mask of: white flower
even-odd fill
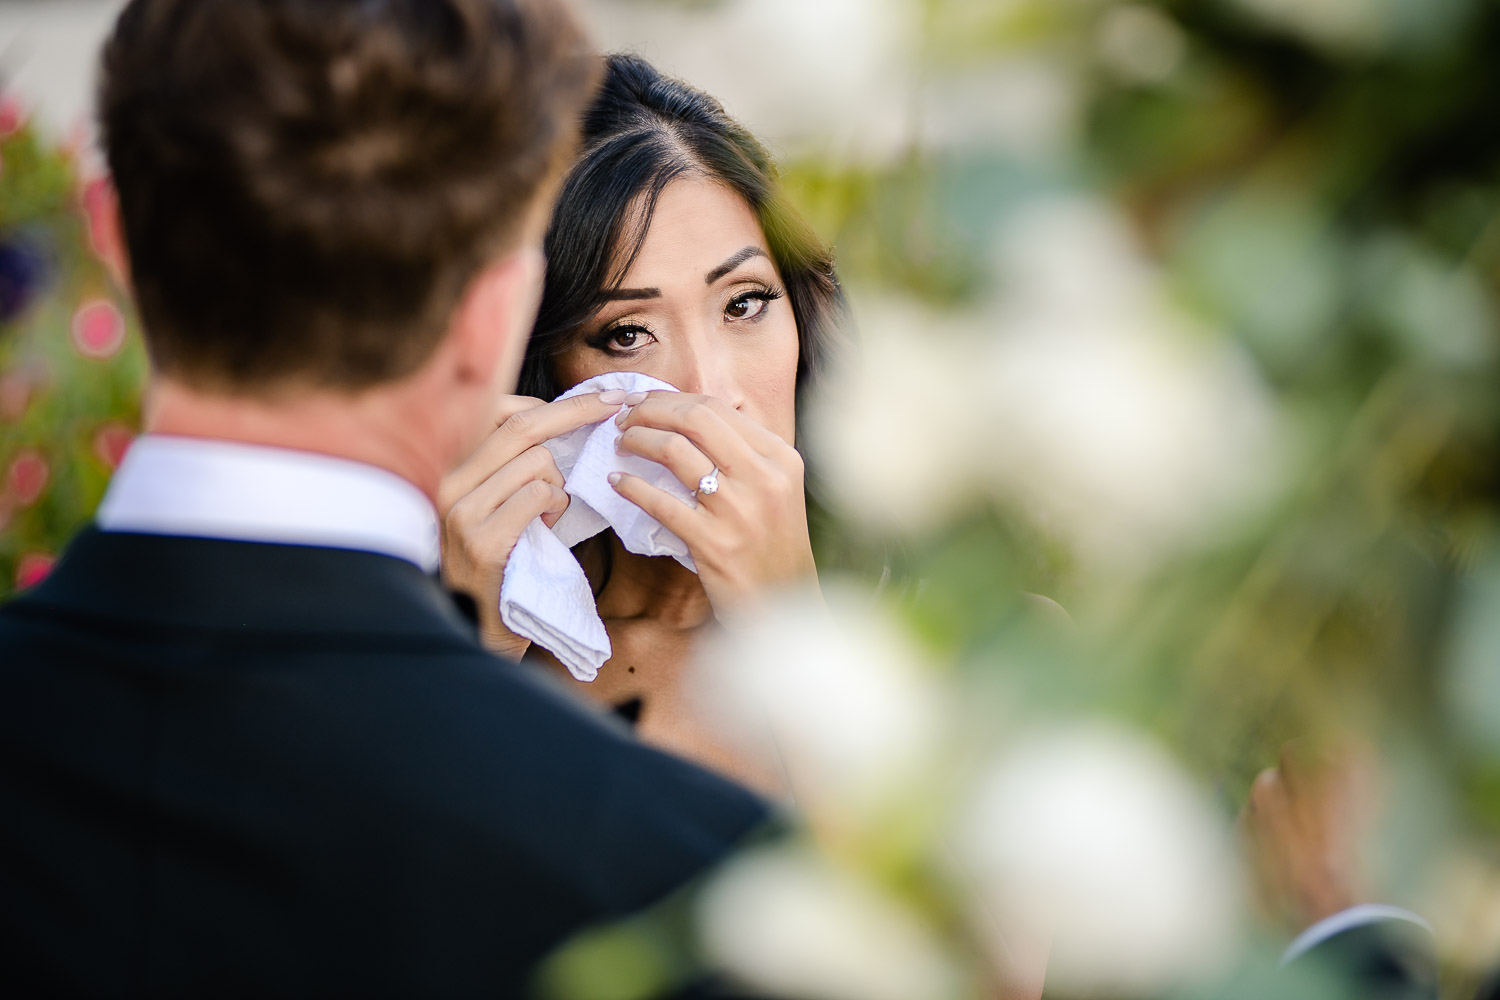
[[[1238,915],[1238,879],[1226,832],[1189,782],[1165,755],[1141,738],[1119,729],[1091,726],[1035,739],[1002,758],[980,783],[954,839],[960,874],[972,879],[992,927],[1030,939],[1051,939],[1046,981],[1062,993],[1095,996],[1152,995],[1215,970],[1232,949]]]
[[[808,438],[816,464],[841,512],[867,525],[918,532],[939,523],[980,496],[997,496],[1025,509],[1094,565],[1129,569],[1152,563],[1267,502],[1285,483],[1287,462],[1273,397],[1238,346],[1174,308],[1154,267],[1136,248],[1127,227],[1107,205],[1083,199],[1050,199],[1015,215],[998,236],[993,298],[977,312],[945,313],[900,300],[856,295],[862,335],[859,351],[848,368],[833,375],[810,411]]]
[[[1061,201],[1038,205],[1010,225],[1001,243],[999,289],[990,327],[996,332],[982,368],[989,395],[985,416],[992,443],[986,455],[995,490],[1017,501],[1072,542],[1079,555],[1096,562],[1129,566],[1149,561],[1274,495],[1283,478],[1272,399],[1248,360],[1225,339],[1214,336],[1171,307],[1150,264],[1135,250],[1123,225],[1106,207],[1087,202]]]
[[[1165,80],[1179,67],[1186,52],[1187,42],[1182,29],[1161,9],[1141,4],[1131,3],[1110,7],[1100,18],[1095,37],[1097,50],[1101,61],[1117,75],[1130,82],[1153,83]]]
[[[956,981],[952,965],[917,918],[888,897],[812,855],[795,849],[764,850],[737,858],[710,886],[700,905],[699,923],[708,953],[720,968],[764,993],[807,1000],[925,1000],[953,995]]]
[[[982,425],[986,389],[975,376],[983,344],[962,321],[902,299],[859,296],[860,344],[847,367],[832,374],[811,407],[807,436],[817,470],[842,512],[865,524],[916,531],[937,523],[982,489],[986,476],[974,453],[986,447],[989,430]]]
[[[798,804],[813,814],[841,822],[859,822],[895,800],[921,777],[934,752],[942,708],[939,690],[904,636],[874,612],[869,596],[862,600],[826,582],[826,607],[815,596],[787,595],[701,649],[693,674],[694,695],[703,718],[739,753],[770,756],[760,764],[785,773]]]

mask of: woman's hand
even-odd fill
[[[767,588],[817,578],[806,520],[803,459],[791,444],[718,398],[684,393],[654,392],[627,397],[631,407],[616,419],[623,431],[618,448],[665,465],[689,490],[696,490],[702,477],[717,468],[718,490],[711,495],[699,495],[696,509],[633,475],[612,476],[614,488],[680,537],[689,548],[716,616],[722,621],[753,603]]]
[[[609,417],[618,410],[626,395],[618,390],[597,394],[585,394],[550,403],[529,397],[506,396],[496,417],[497,428],[464,463],[444,478],[439,491],[443,580],[449,588],[469,594],[477,603],[481,639],[488,648],[516,660],[528,649],[529,641],[506,628],[500,619],[499,598],[505,566],[523,530],[538,515],[550,527],[568,506],[569,498],[563,489],[564,480],[543,441]]]

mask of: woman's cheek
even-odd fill
[[[799,351],[798,335],[794,322],[785,324],[773,337],[760,340],[748,353],[745,363],[746,378],[744,384],[754,402],[756,419],[790,443],[795,443],[796,379]]]
[[[560,356],[556,364],[556,380],[561,390],[565,391],[590,378],[613,371],[622,370],[643,370],[611,363],[608,357],[595,351],[581,351],[575,350]]]

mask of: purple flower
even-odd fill
[[[45,276],[44,258],[36,249],[21,240],[12,238],[0,240],[0,323],[7,323],[15,319],[22,313],[42,284]]]

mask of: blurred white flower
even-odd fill
[[[1161,9],[1140,4],[1130,3],[1111,7],[1100,18],[1095,37],[1097,51],[1104,65],[1125,81],[1141,83],[1155,83],[1166,79],[1179,67],[1186,52],[1187,43],[1182,29]]]
[[[757,851],[738,858],[711,884],[700,905],[699,923],[709,955],[723,970],[765,994],[807,1000],[920,1000],[952,996],[957,982],[953,967],[927,929],[913,915],[885,895],[808,852],[782,849]]]
[[[1127,567],[1149,561],[1274,495],[1282,480],[1273,402],[1248,360],[1231,343],[1202,329],[1170,305],[1151,266],[1134,248],[1124,225],[1104,206],[1083,200],[1040,203],[1015,219],[1002,235],[994,336],[983,369],[988,398],[983,420],[989,428],[988,467],[997,491],[1017,501],[1071,541],[1080,557]]]
[[[1368,49],[1378,44],[1382,39],[1387,4],[1382,0],[1233,0],[1234,4],[1264,21],[1330,50],[1355,52]]]
[[[873,296],[858,296],[861,333],[858,351],[845,368],[832,374],[811,407],[807,437],[820,475],[843,512],[870,525],[917,530],[937,523],[978,492],[984,484],[983,464],[974,455],[986,447],[991,429],[982,426],[986,389],[975,375],[983,345],[960,320],[912,302]]]
[[[1214,972],[1232,951],[1239,914],[1238,874],[1226,831],[1175,764],[1145,739],[1120,729],[1091,725],[1040,737],[1005,755],[981,781],[955,835],[955,855],[962,875],[974,882],[980,904],[1002,934],[1051,941],[1046,982],[1063,994],[1097,996],[1158,995],[1171,987]]]
[[[875,613],[868,595],[861,599],[831,581],[824,584],[824,601],[813,595],[787,594],[700,649],[691,687],[702,718],[734,749],[745,756],[772,755],[759,762],[766,770],[783,772],[799,805],[811,814],[841,824],[869,819],[919,782],[934,754],[941,724],[941,692],[904,635]]]

